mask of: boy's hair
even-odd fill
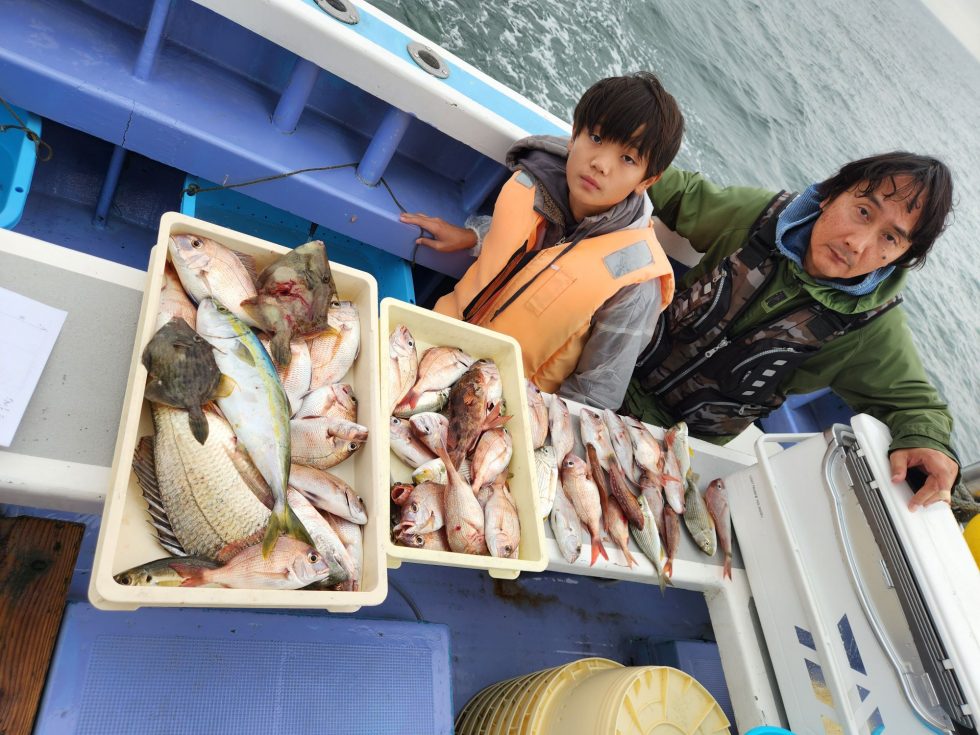
[[[919,216],[910,234],[911,245],[904,255],[893,263],[896,267],[917,268],[922,266],[935,241],[944,230],[952,207],[953,185],[950,169],[937,158],[897,151],[864,158],[844,165],[837,174],[815,185],[819,198],[832,200],[855,186],[860,186],[860,193],[867,196],[887,184],[886,198],[906,203],[907,211],[919,210]],[[896,177],[909,177],[910,181],[899,189],[896,181]]]
[[[651,72],[642,71],[626,76],[605,78],[597,82],[586,91],[576,106],[573,118],[573,134],[577,136],[582,131],[600,130],[603,138],[633,146],[647,162],[646,178],[661,174],[670,164],[679,151],[684,127],[684,119],[676,100],[665,90],[657,77]]]

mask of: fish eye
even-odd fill
[[[308,561],[312,564],[316,564],[320,559],[319,554],[315,552],[310,552],[307,556]]]
[[[331,301],[330,306],[336,308],[336,307],[340,307],[341,303],[339,300],[335,299]]]
[[[424,546],[424,539],[421,535],[417,534],[413,538],[413,542],[415,545],[420,547]]]
[[[510,556],[513,552],[513,547],[510,545],[505,545],[503,550],[505,555],[506,556]]]
[[[413,340],[409,339],[407,344],[408,344],[409,347],[413,347],[415,346],[415,342]]]
[[[202,248],[204,244],[202,240],[198,238],[191,239],[191,245],[196,249]]]
[[[412,502],[410,508],[412,512],[418,512],[419,507],[417,502]]]
[[[355,442],[351,441],[349,445],[349,450],[353,451],[357,449],[359,445]]]
[[[152,578],[150,574],[148,573],[147,573],[144,580],[145,584],[149,584],[152,582]]]
[[[399,425],[400,421],[399,417],[392,416],[390,420],[391,424],[395,426]]]
[[[120,575],[117,579],[118,583],[123,585],[128,586],[132,584],[132,579],[130,575],[126,574]]]

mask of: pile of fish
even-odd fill
[[[698,490],[696,476],[691,469],[686,423],[680,422],[666,433],[664,448],[644,423],[608,409],[600,411],[582,407],[578,419],[584,458],[576,454],[571,416],[566,402],[560,396],[543,393],[529,381],[527,387],[530,425],[534,448],[540,509],[544,517],[550,515],[551,527],[562,556],[571,564],[581,555],[583,529],[591,538],[591,566],[601,556],[608,559],[603,543],[603,536],[619,546],[630,568],[637,562],[628,548],[630,534],[657,570],[662,588],[672,574],[673,560],[679,543],[680,515],[699,548],[711,557],[719,543],[725,555],[723,575],[731,578],[731,527],[725,487],[720,479],[712,481],[704,497]]]
[[[307,242],[275,260],[256,276],[253,259],[209,238],[185,233],[170,237],[156,330],[141,356],[148,373],[145,395],[150,404],[155,434],[141,438],[132,463],[160,544],[171,555],[114,576],[123,585],[201,586],[245,588],[358,590],[362,576],[365,505],[345,481],[328,471],[352,455],[368,438],[368,428],[357,423],[357,402],[351,386],[340,382],[352,367],[360,349],[360,319],[355,304],[339,299],[322,241]]]
[[[511,436],[503,425],[512,417],[503,415],[502,387],[498,367],[490,360],[476,358],[452,346],[434,346],[424,351],[419,359],[415,341],[407,327],[398,324],[389,338],[390,442],[392,453],[412,470],[412,483],[394,483],[391,492],[393,506],[392,539],[401,546],[517,559],[521,532],[517,509],[508,486],[508,469],[513,451]]]

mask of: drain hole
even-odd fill
[[[422,50],[418,53],[419,57],[425,64],[434,69],[438,69],[440,65],[439,59],[430,52],[426,50]]]
[[[319,8],[334,18],[347,24],[353,25],[359,23],[359,16],[356,8],[345,0],[314,0]]]
[[[421,69],[438,78],[444,79],[449,76],[449,69],[445,63],[434,50],[418,42],[413,42],[409,44],[407,49],[410,56]]]

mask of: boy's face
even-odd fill
[[[580,130],[569,142],[569,153],[566,169],[570,208],[576,221],[607,210],[625,199],[633,192],[640,194],[660,178],[659,174],[651,177],[646,177],[647,160],[641,157],[636,148],[624,143],[604,140],[599,129]]]

